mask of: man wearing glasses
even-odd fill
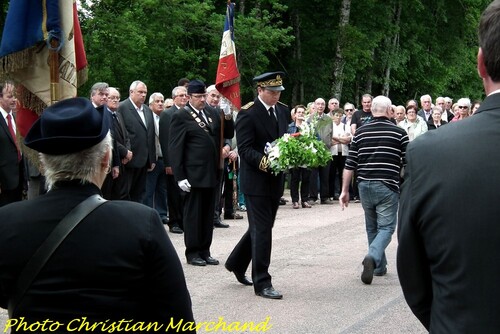
[[[213,233],[213,220],[216,193],[219,189],[217,177],[220,155],[221,118],[217,111],[206,104],[207,94],[205,84],[199,80],[191,80],[187,88],[189,100],[186,106],[173,114],[170,129],[169,151],[171,164],[174,176],[180,189],[186,193],[183,224],[184,228],[185,253],[188,263],[195,266],[218,265],[219,261],[211,256],[210,249]],[[224,117],[224,138],[231,139],[234,134],[234,125],[230,109]]]

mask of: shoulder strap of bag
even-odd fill
[[[13,317],[18,306],[33,281],[52,255],[64,240],[81,221],[95,209],[107,201],[97,194],[86,199],[68,213],[54,229],[26,264],[21,273],[14,288],[13,294],[9,300],[8,307],[9,317]]]

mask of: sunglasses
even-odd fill
[[[345,111],[353,111],[353,109],[345,109]]]
[[[458,106],[459,109],[468,109],[468,106]]]

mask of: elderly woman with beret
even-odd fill
[[[110,115],[103,107],[95,109],[89,100],[82,98],[74,98],[61,101],[47,108],[29,131],[25,139],[26,146],[39,152],[42,166],[49,190],[46,194],[32,200],[19,202],[0,208],[0,307],[9,308],[10,318],[24,317],[24,321],[31,323],[47,319],[65,324],[73,323],[76,329],[83,321],[93,324],[100,322],[117,324],[124,319],[132,323],[147,322],[157,322],[166,329],[171,320],[176,324],[180,321],[193,322],[191,302],[180,261],[155,210],[138,203],[122,201],[106,201],[83,218],[58,246],[38,273],[33,275],[31,284],[27,284],[25,291],[19,289],[26,276],[21,274],[26,264],[51,233],[68,214],[83,201],[100,194],[100,188],[110,168],[111,150]],[[105,327],[99,326],[93,332],[105,331]]]

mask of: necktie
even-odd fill
[[[12,119],[11,113],[7,114],[7,125],[12,138],[16,146],[17,151],[18,155],[18,161],[22,160],[21,159],[21,154],[19,150],[19,148],[17,144],[16,135],[13,126],[12,121],[11,117]]]
[[[205,121],[205,123],[209,124],[208,123],[207,119],[206,117],[203,111],[204,110],[200,110],[199,115],[200,118]]]
[[[274,109],[275,108],[271,107],[268,109],[269,113],[269,118],[273,129],[277,129],[275,130],[278,131],[278,125],[277,120],[274,113]]]

